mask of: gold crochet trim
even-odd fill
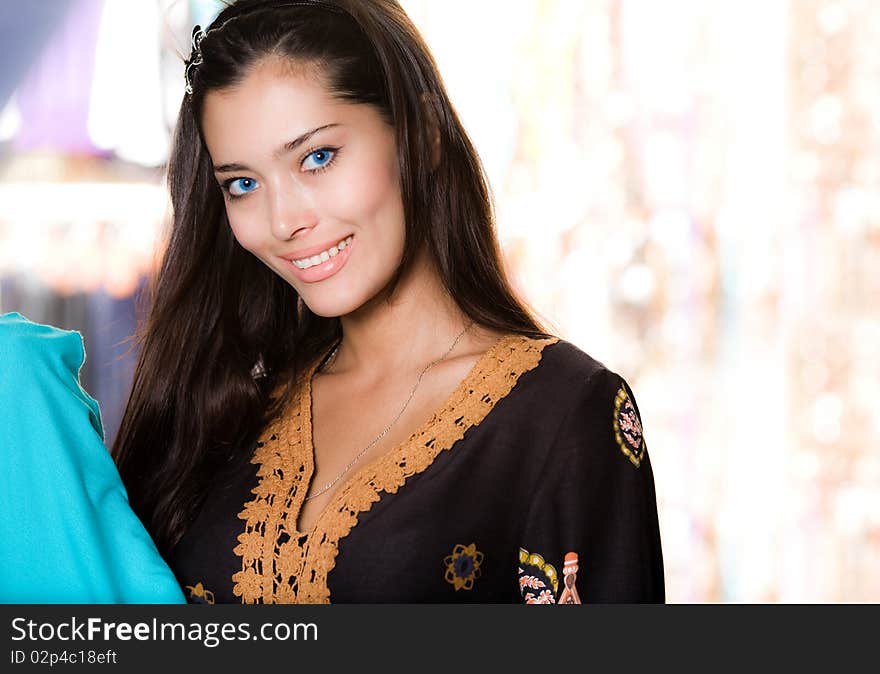
[[[450,449],[471,427],[479,424],[498,402],[512,390],[521,375],[538,366],[543,348],[560,340],[555,337],[536,339],[518,335],[506,335],[484,353],[441,408],[411,436],[354,474],[339,490],[319,515],[311,532],[298,532],[297,522],[314,468],[311,421],[311,380],[319,360],[310,367],[298,394],[291,401],[290,408],[263,432],[251,462],[258,465],[259,484],[251,491],[255,496],[238,515],[246,524],[233,553],[242,557],[242,570],[233,575],[233,593],[245,603],[329,603],[331,596],[326,578],[335,566],[339,542],[357,525],[359,514],[370,510],[384,492],[394,494],[410,477],[427,469],[442,451]]]

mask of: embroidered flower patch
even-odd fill
[[[558,575],[555,567],[545,561],[541,555],[531,553],[520,547],[519,554],[518,581],[521,595],[527,604],[556,604],[555,593],[558,587]]]
[[[634,406],[624,386],[622,384],[615,398],[613,424],[616,442],[624,455],[638,468],[644,456],[646,447],[644,440],[642,425]]]
[[[199,582],[194,586],[185,585],[185,589],[189,592],[189,603],[198,603],[215,604],[215,599],[213,593],[205,588],[201,582]]]
[[[480,567],[484,557],[483,553],[476,549],[474,542],[467,546],[457,544],[450,555],[443,560],[446,566],[445,580],[454,586],[456,591],[462,589],[471,590],[474,584],[474,580],[480,577],[481,573]]]

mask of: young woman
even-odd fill
[[[566,341],[547,334],[511,290],[503,270],[484,173],[422,39],[395,0],[239,1],[224,8],[206,31],[195,28],[169,173],[174,219],[130,399],[114,451],[133,504],[193,601],[242,602],[552,602],[664,601],[664,579],[653,478],[633,393],[623,379]]]

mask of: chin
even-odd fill
[[[351,312],[348,310],[336,308],[327,303],[316,306],[315,304],[307,304],[309,310],[315,315],[326,318],[338,318]]]
[[[302,299],[310,311],[315,315],[327,318],[331,318],[340,317],[355,311],[365,303],[349,296],[344,293],[333,293],[325,291],[314,293],[314,295],[320,295],[307,297],[301,294]]]

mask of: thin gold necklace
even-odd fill
[[[433,366],[446,359],[462,337],[473,324],[472,320],[455,339],[444,355],[428,364],[420,373],[415,385],[411,391],[407,400],[400,411],[391,423],[386,426],[383,431],[358,453],[334,479],[327,483],[318,491],[308,496],[304,500],[309,501],[321,495],[333,487],[366,453],[372,447],[386,435],[403,414],[413,397],[425,373]],[[326,373],[328,367],[334,363],[339,346],[337,344],[321,371]]]

